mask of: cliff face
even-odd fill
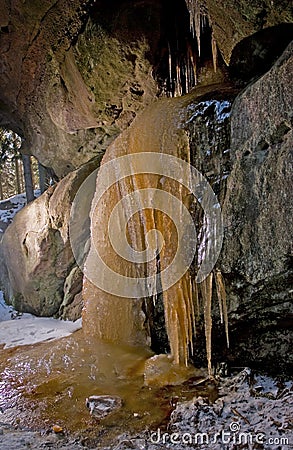
[[[184,71],[168,47],[168,2],[151,0],[140,2],[62,0],[58,1],[29,2],[0,0],[0,64],[1,80],[0,103],[0,124],[10,126],[23,137],[23,151],[34,154],[45,165],[53,168],[59,176],[67,175],[58,185],[20,212],[5,233],[1,247],[6,295],[21,309],[43,315],[57,314],[69,319],[80,316],[82,276],[74,262],[68,235],[68,221],[71,204],[77,189],[83,180],[96,166],[96,162],[80,167],[94,156],[101,156],[112,141],[130,125],[139,112],[167,90],[160,73],[175,70],[182,75]],[[246,0],[218,2],[207,0],[198,2],[187,1],[188,7],[196,5],[208,16],[218,48],[218,72],[215,76],[212,68],[211,29],[203,40],[202,52],[209,51],[208,61],[196,54],[204,69],[200,77],[206,84],[233,77],[238,87],[224,89],[222,85],[215,87],[213,95],[202,95],[201,100],[227,102],[227,112],[232,102],[231,121],[227,115],[219,128],[217,121],[217,103],[210,104],[204,114],[194,112],[194,118],[185,130],[189,137],[191,162],[208,178],[223,207],[225,226],[224,244],[218,264],[225,280],[230,321],[231,349],[226,351],[223,333],[216,320],[214,330],[215,358],[227,358],[234,362],[278,364],[288,367],[289,360],[288,317],[290,294],[289,282],[292,275],[291,221],[292,211],[292,119],[290,109],[292,94],[290,75],[292,71],[292,46],[288,47],[271,69],[259,79],[255,79],[272,65],[288,43],[292,32],[290,3],[284,0],[256,2]],[[162,306],[159,301],[150,318],[158,341],[165,339]],[[169,4],[186,12],[180,17],[189,34],[189,20],[185,2],[174,1]],[[166,343],[157,342],[157,349],[166,350]],[[252,82],[236,97],[237,93],[248,81]]]

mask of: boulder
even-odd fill
[[[16,309],[42,316],[62,316],[62,318],[75,320],[80,316],[82,305],[82,298],[80,294],[82,283],[82,275],[75,262],[69,241],[69,224],[71,205],[77,191],[83,180],[97,167],[99,160],[94,160],[68,175],[54,187],[49,188],[44,194],[18,212],[14,219],[5,232],[1,244],[1,255],[2,263],[1,272],[2,284],[7,301],[13,304]],[[80,225],[82,230],[83,224],[81,220]],[[89,220],[85,216],[84,221]]]
[[[293,20],[291,4],[286,0],[278,0],[273,2],[269,0],[265,0],[261,2],[256,2],[249,0],[226,0],[221,2],[214,0],[199,1],[206,5],[213,28],[213,32],[219,49],[226,63],[229,64],[233,50],[242,40],[255,33],[265,29],[271,27],[284,23],[290,24]]]
[[[290,44],[281,57],[269,72],[245,89],[236,99],[233,106],[231,118],[231,146],[232,170],[227,182],[227,192],[223,207],[225,226],[225,236],[220,263],[220,267],[225,276],[229,303],[229,316],[231,331],[234,336],[231,340],[230,358],[246,364],[262,364],[270,370],[280,370],[287,368],[291,365],[289,330],[292,314],[292,237],[293,233],[292,218],[293,211],[292,194],[292,93],[291,73],[293,68],[293,44]]]

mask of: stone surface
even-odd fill
[[[82,282],[83,278],[83,274],[79,267],[75,266],[73,268],[67,277],[64,284],[64,295],[62,303],[60,307],[59,313],[61,318],[66,318],[66,319],[74,321],[80,317],[82,312],[83,302],[81,291]]]
[[[227,183],[227,192],[223,208],[224,219],[226,228],[220,266],[225,275],[228,292],[231,331],[235,333],[230,354],[232,359],[237,355],[240,360],[257,364],[262,363],[272,370],[284,369],[290,365],[290,318],[292,319],[292,251],[292,215],[293,211],[292,198],[292,90],[291,75],[293,67],[292,43],[270,71],[238,96],[233,105],[231,120],[231,153],[233,167]]]
[[[82,286],[82,277],[78,268],[76,268],[69,240],[69,222],[71,205],[77,191],[83,180],[97,167],[99,161],[95,160],[71,173],[60,181],[56,187],[52,187],[32,203],[22,209],[15,217],[12,224],[6,230],[2,241],[0,250],[2,257],[1,277],[6,299],[21,311],[28,312],[43,316],[60,315],[64,318],[77,319],[80,315],[82,304],[82,296],[77,296]],[[85,222],[88,217],[84,217]]]
[[[55,2],[49,1],[30,3],[3,1],[0,5],[0,14],[2,22],[0,38],[0,64],[1,82],[0,105],[0,123],[14,129],[24,138],[22,151],[34,154],[45,166],[52,167],[59,176],[63,176],[105,150],[113,138],[130,123],[137,113],[156,95],[156,84],[151,76],[151,65],[146,56],[157,34],[151,30],[151,26],[158,30],[158,9],[154,3],[149,23],[139,19],[145,12],[145,5],[117,5],[113,8],[105,2],[95,2],[79,0]],[[124,26],[128,29],[129,36],[124,35]]]
[[[114,413],[116,411],[121,408],[123,403],[121,398],[117,396],[105,395],[93,395],[86,399],[86,406],[89,410],[90,414],[98,419],[102,419],[107,416]]]
[[[290,2],[286,0],[279,0],[275,1],[265,0],[260,2],[256,2],[249,0],[231,0],[225,1],[207,0],[199,2],[206,4],[213,28],[213,30],[218,47],[226,63],[229,64],[232,52],[235,46],[245,38],[263,29],[283,23],[292,23],[293,19],[293,14]]]

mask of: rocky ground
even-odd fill
[[[53,430],[31,431],[27,429],[13,428],[0,422],[0,449],[40,449],[44,448],[77,450],[78,449],[123,450],[157,450],[162,449],[185,450],[194,449],[212,450],[263,449],[290,449],[293,441],[292,432],[292,406],[293,391],[291,382],[280,379],[275,379],[262,375],[253,374],[250,369],[246,368],[236,375],[219,379],[219,397],[213,404],[209,404],[199,396],[188,402],[178,403],[171,416],[167,426],[154,430],[146,430],[139,435],[134,436],[127,432],[119,437],[116,441],[106,445],[96,439],[54,432]]]

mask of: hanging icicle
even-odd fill
[[[211,272],[207,277],[200,285],[201,291],[204,307],[204,319],[205,327],[206,345],[206,349],[208,365],[208,373],[209,377],[212,377],[211,349],[212,318],[211,308],[212,294],[212,287],[213,273]]]
[[[214,72],[218,71],[217,70],[217,44],[214,35],[213,31],[212,33],[211,39],[212,53],[213,62]]]
[[[222,323],[224,323],[226,336],[227,346],[229,349],[229,340],[228,319],[227,305],[226,296],[226,291],[223,277],[220,271],[216,269],[215,274],[215,278],[217,295],[219,303],[221,322]]]
[[[189,12],[190,18],[190,30],[193,36],[197,41],[198,53],[199,58],[201,55],[201,35],[205,27],[210,26],[212,30],[212,26],[212,22],[208,12],[208,10],[204,0],[186,0],[186,4]],[[214,71],[217,72],[217,45],[214,33],[212,31],[211,38],[212,55]]]
[[[170,95],[172,98],[173,94],[173,88],[172,71],[172,58],[170,44],[168,41],[168,59],[169,77]]]
[[[194,23],[196,38],[197,38],[198,50],[199,58],[201,55],[201,17],[200,6],[198,2],[196,2],[196,8],[194,18]]]
[[[200,57],[201,47],[201,22],[202,18],[201,7],[201,2],[198,0],[186,0],[187,6],[189,12],[190,18],[190,30],[194,38],[198,39],[197,40],[198,48],[198,53]]]
[[[182,86],[181,77],[180,64],[177,60],[176,69],[176,79],[175,88],[175,92],[174,96],[181,96],[182,94]]]
[[[187,58],[189,70],[188,73],[188,83],[189,89],[191,88],[193,84],[192,81],[193,81],[195,86],[197,83],[197,72],[196,59],[196,55],[194,55],[191,45],[188,42],[187,45]]]
[[[192,281],[192,295],[194,307],[194,313],[197,320],[201,319],[200,318],[200,308],[198,292],[198,286],[194,279]]]

